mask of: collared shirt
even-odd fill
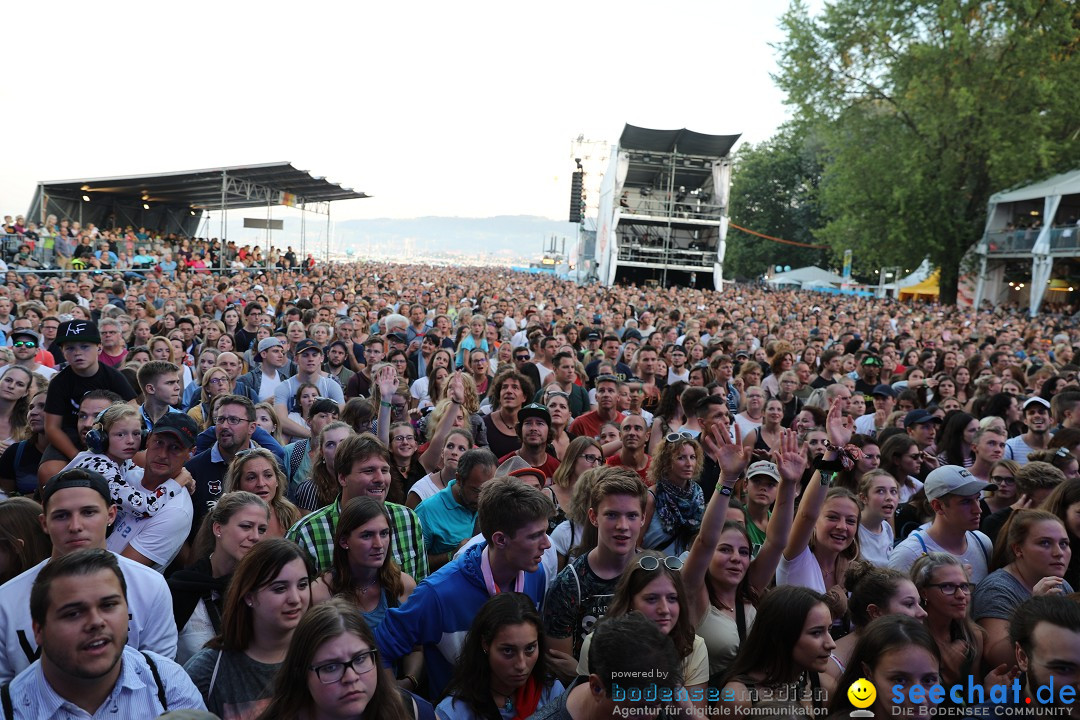
[[[159,716],[164,710],[159,700],[159,688],[145,657],[136,649],[125,645],[120,673],[112,691],[101,706],[92,714],[59,696],[44,677],[39,659],[13,679],[10,687],[14,716],[18,720],[26,719],[51,718],[55,720],[78,720],[114,718],[151,718]],[[188,709],[206,710],[205,705],[195,685],[179,665],[163,656],[150,653],[158,671],[169,710]]]
[[[386,502],[384,506],[391,518],[392,545],[391,551],[401,570],[415,579],[418,583],[428,575],[428,565],[421,525],[414,511],[404,506]],[[315,560],[319,574],[325,572],[332,566],[335,530],[341,513],[341,500],[340,495],[334,502],[304,517],[289,530],[286,536],[308,551]]]
[[[144,405],[140,405],[139,408],[143,421],[144,428],[149,432],[153,430],[154,423],[146,412]],[[167,408],[166,414],[171,413],[180,413],[181,411],[169,405]]]

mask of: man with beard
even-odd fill
[[[251,441],[255,428],[255,407],[248,398],[237,395],[224,395],[215,404],[213,419],[216,442],[208,449],[198,454],[184,465],[196,480],[196,488],[192,497],[193,509],[193,524],[187,541],[192,541],[206,513],[217,501],[223,490],[223,481],[230,462],[240,451],[259,446]]]
[[[873,355],[865,355],[860,363],[857,372],[859,376],[855,384],[855,392],[868,396],[872,394],[875,389],[879,384],[883,363],[881,359]]]
[[[109,712],[119,717],[155,717],[167,710],[206,709],[198,690],[183,669],[167,657],[128,646],[128,584],[115,556],[102,549],[80,550],[48,564],[38,575],[30,593],[30,611],[35,639],[41,650],[41,657],[1,690],[3,718],[90,717]]]
[[[325,351],[326,361],[324,365],[324,370],[330,378],[336,381],[344,394],[345,389],[354,372],[347,367],[349,349],[347,343],[342,340],[334,340],[327,347]]]
[[[424,546],[427,550],[429,568],[434,571],[452,561],[456,552],[473,537],[480,491],[484,484],[496,475],[496,461],[490,450],[482,447],[464,452],[458,463],[455,479],[450,485],[420,503],[415,510],[423,531]]]
[[[650,484],[648,478],[648,469],[651,463],[651,459],[646,453],[648,430],[644,418],[639,415],[629,414],[624,417],[620,426],[620,439],[622,446],[621,450],[605,460],[607,466],[626,467],[635,471],[646,485]]]
[[[373,380],[371,374],[371,369],[383,360],[386,350],[384,337],[380,335],[372,335],[363,342],[363,353],[365,364],[350,379],[345,390],[345,396],[349,399],[356,397],[368,397]]]
[[[32,614],[26,597],[33,597],[36,587],[35,582],[50,565],[76,552],[93,548],[105,552],[107,528],[116,517],[106,478],[95,472],[80,468],[61,472],[49,479],[41,491],[43,512],[40,518],[42,529],[53,543],[50,557],[0,586],[0,683],[4,683],[33,664],[40,654],[37,627],[39,619]],[[161,574],[121,556],[117,561],[126,581],[128,605],[123,614],[127,627],[124,640],[137,649],[150,650],[169,658],[174,657],[177,645],[177,631],[174,623],[161,621],[161,610],[171,605],[168,588]],[[67,649],[77,644],[69,640]],[[54,717],[49,713],[35,717]]]
[[[32,373],[39,373],[48,380],[57,374],[57,370],[40,364],[37,359],[41,346],[41,338],[37,333],[30,329],[15,328],[12,332],[11,337],[15,359],[15,364],[20,366]]]
[[[1019,606],[1013,613],[1009,628],[1010,640],[1014,643],[1017,668],[1024,674],[1023,690],[1024,706],[1043,708],[1050,706],[1068,713],[1074,705],[1076,696],[1080,688],[1080,605],[1067,597],[1050,595],[1031,598]],[[1049,693],[1040,689],[1050,687],[1052,681],[1054,690]]]
[[[575,419],[569,430],[575,435],[583,435],[595,438],[599,436],[600,430],[605,423],[612,422],[621,423],[624,416],[616,408],[621,380],[613,375],[607,374],[597,376],[595,381],[597,409],[584,414]]]
[[[1050,437],[1048,430],[1050,426],[1050,403],[1041,397],[1036,396],[1030,398],[1023,403],[1024,422],[1027,427],[1027,432],[1009,439],[1006,443],[1005,457],[1023,464],[1027,462],[1028,455],[1033,451],[1047,448]]]
[[[517,434],[521,444],[520,448],[499,458],[499,465],[506,463],[516,456],[526,461],[529,465],[542,471],[548,480],[552,478],[560,463],[559,459],[546,451],[550,441],[551,416],[546,406],[536,403],[532,403],[523,407],[518,411]]]
[[[371,433],[346,437],[336,448],[334,463],[335,475],[342,492],[334,502],[304,517],[287,532],[287,538],[294,541],[307,551],[315,561],[320,574],[332,567],[335,532],[342,508],[355,498],[370,497],[381,503],[389,516],[391,532],[391,554],[403,571],[419,582],[428,575],[428,565],[421,526],[416,514],[407,507],[385,501],[391,482],[390,465],[393,457],[383,444]]]

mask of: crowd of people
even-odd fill
[[[606,718],[638,713],[666,716],[838,714],[867,707],[847,689],[862,678],[878,688],[871,712],[879,718],[936,705],[1015,713],[1071,703],[1080,684],[1080,559],[1070,551],[1080,532],[1080,366],[1073,363],[1080,327],[1066,307],[1030,319],[1015,308],[969,309],[736,286],[719,293],[703,289],[584,285],[496,268],[294,263],[279,254],[274,268],[219,273],[186,261],[208,248],[180,240],[182,263],[135,274],[67,262],[64,273],[7,272],[0,294],[0,709],[2,717],[150,717],[181,709],[204,710],[222,718]],[[102,254],[140,252],[140,231],[101,232]]]

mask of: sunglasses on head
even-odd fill
[[[662,563],[668,570],[677,571],[681,569],[683,565],[682,559],[676,556],[667,556],[660,558],[653,555],[643,555],[637,559],[638,566],[642,569],[648,571],[654,571],[658,569]]]
[[[665,436],[665,440],[670,443],[682,441],[692,441],[696,439],[694,435],[685,431],[678,432],[671,432]]]

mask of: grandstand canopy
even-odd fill
[[[620,138],[619,145],[621,149],[663,153],[675,153],[720,158],[727,155],[741,135],[709,135],[695,132],[684,128],[677,130],[660,130],[644,128],[626,124]]]
[[[620,156],[626,159],[626,174],[622,187],[664,189],[672,179],[674,187],[684,186],[690,190],[702,187],[713,180],[714,163],[729,154],[740,135],[708,135],[684,129],[674,130],[659,130],[637,127],[626,123],[619,142]]]
[[[104,227],[132,225],[192,235],[204,211],[226,209],[263,208],[280,205],[316,207],[320,204],[338,200],[368,198],[367,194],[338,185],[294,167],[289,161],[272,163],[223,167],[153,174],[40,182],[27,218],[37,219],[50,214]]]

